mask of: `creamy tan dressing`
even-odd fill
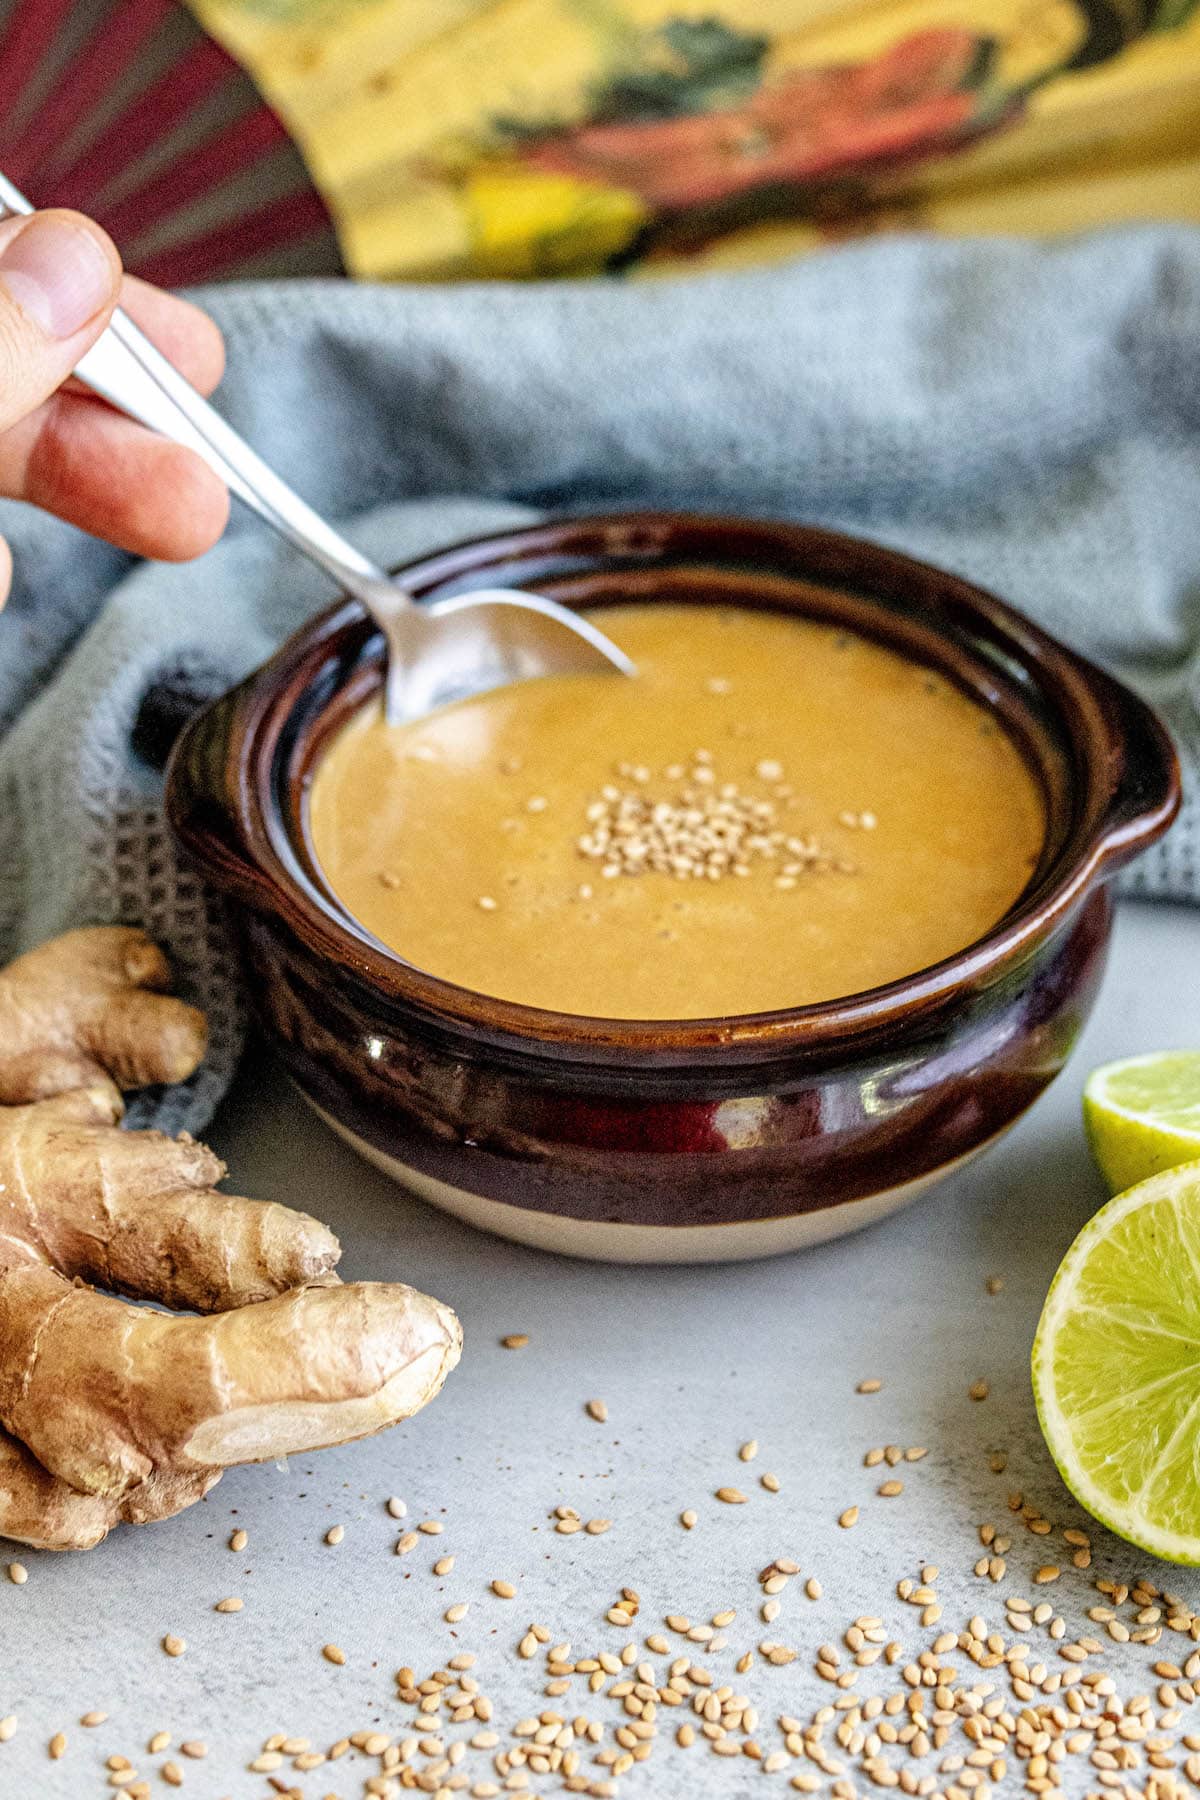
[[[477,992],[569,1013],[619,1018],[684,1019],[771,1010],[842,996],[903,977],[966,947],[998,920],[1024,888],[1040,852],[1045,824],[1039,790],[1012,740],[987,712],[943,676],[854,633],[764,610],[648,604],[604,609],[591,615],[638,663],[636,680],[606,674],[541,678],[464,701],[411,726],[389,729],[374,704],[349,722],[320,761],[308,816],[314,849],[333,894],[377,938],[423,970]],[[659,871],[644,866],[666,844],[675,861]]]

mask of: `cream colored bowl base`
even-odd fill
[[[585,1259],[621,1263],[714,1263],[757,1259],[809,1247],[861,1229],[896,1211],[979,1153],[985,1145],[926,1175],[871,1196],[816,1211],[776,1218],[698,1226],[659,1226],[585,1221],[499,1202],[423,1175],[365,1141],[329,1114],[307,1095],[303,1096],[326,1124],[367,1160],[422,1199],[477,1228],[538,1249]]]

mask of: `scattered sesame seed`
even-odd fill
[[[172,1739],[169,1732],[162,1730],[152,1735],[147,1745],[148,1754],[156,1755],[168,1748]]]
[[[28,1579],[28,1572],[26,1566],[16,1560],[8,1564],[7,1571],[9,1580],[16,1585],[24,1585]]]
[[[396,1555],[404,1555],[409,1553],[416,1547],[420,1540],[418,1532],[410,1531],[401,1536],[397,1541],[395,1548]]]
[[[881,1391],[883,1383],[880,1379],[872,1377],[861,1380],[857,1383],[855,1391],[860,1394],[873,1394]]]
[[[7,1742],[15,1735],[18,1724],[17,1715],[10,1714],[0,1719],[0,1742]]]
[[[386,1510],[393,1519],[400,1519],[407,1516],[408,1508],[404,1500],[397,1496],[390,1496],[386,1503]]]
[[[66,1734],[60,1731],[53,1735],[49,1741],[48,1748],[49,1756],[55,1760],[60,1759],[65,1753],[67,1746]]]
[[[479,908],[487,912],[497,911],[498,903],[494,897],[485,894],[478,897],[476,903]]]
[[[715,1490],[715,1497],[723,1503],[733,1505],[746,1503],[748,1497],[736,1487],[723,1486]]]
[[[425,1535],[441,1535],[444,1531],[444,1524],[436,1520],[425,1520],[418,1524],[417,1531]]]
[[[100,1710],[91,1710],[82,1715],[79,1722],[82,1727],[89,1728],[95,1728],[107,1720],[109,1714]]]
[[[770,1472],[765,1472],[760,1478],[760,1485],[769,1492],[777,1494],[780,1490],[781,1484],[778,1476]]]
[[[245,1549],[248,1543],[248,1532],[242,1528],[237,1528],[232,1533],[228,1541],[228,1547],[231,1551],[239,1552]]]
[[[530,1341],[529,1335],[522,1333],[508,1334],[500,1339],[501,1346],[510,1350],[520,1349],[526,1347]]]
[[[968,1390],[969,1397],[972,1401],[979,1402],[987,1399],[990,1390],[988,1380],[982,1379],[972,1383]]]
[[[606,1403],[600,1399],[589,1399],[585,1405],[585,1411],[595,1421],[603,1423],[608,1421],[608,1409]]]
[[[741,1461],[748,1462],[754,1459],[758,1453],[759,1446],[757,1439],[749,1439],[740,1446],[738,1454]]]
[[[174,1658],[182,1655],[186,1649],[186,1641],[177,1635],[168,1633],[161,1640],[163,1649],[167,1655]]]
[[[226,1614],[240,1612],[243,1608],[244,1603],[242,1599],[234,1595],[223,1599],[215,1605],[214,1610],[219,1613]]]
[[[1073,1640],[1051,1604],[1002,1593],[1003,1636],[977,1615],[964,1629],[951,1626],[906,1653],[877,1617],[863,1612],[816,1652],[816,1670],[832,1700],[807,1721],[780,1714],[777,1740],[749,1694],[735,1694],[718,1658],[737,1613],[728,1605],[696,1623],[674,1612],[664,1621],[685,1654],[672,1658],[670,1639],[660,1633],[581,1656],[542,1625],[530,1625],[515,1651],[526,1662],[545,1654],[545,1672],[531,1670],[547,1700],[506,1734],[486,1729],[493,1705],[470,1673],[476,1657],[461,1651],[423,1680],[409,1667],[396,1675],[399,1700],[415,1708],[413,1735],[395,1739],[371,1727],[322,1750],[280,1733],[267,1739],[252,1767],[286,1800],[299,1800],[295,1777],[357,1749],[379,1762],[364,1784],[372,1800],[416,1788],[447,1800],[460,1791],[492,1800],[550,1775],[568,1792],[603,1797],[659,1744],[709,1747],[714,1755],[753,1761],[768,1775],[809,1763],[787,1779],[796,1792],[816,1793],[831,1781],[831,1800],[860,1800],[859,1775],[876,1787],[899,1787],[906,1800],[993,1800],[1017,1769],[1035,1800],[1061,1800],[1076,1756],[1090,1761],[1100,1790],[1088,1799],[1181,1800],[1183,1776],[1200,1789],[1200,1730],[1179,1734],[1186,1708],[1200,1699],[1200,1615],[1143,1576],[1130,1586],[1100,1579],[1093,1584],[1106,1603],[1087,1614],[1101,1634]],[[1100,1659],[1106,1643],[1155,1646],[1172,1631],[1151,1668],[1159,1688],[1124,1702]],[[1073,1557],[1066,1576],[1092,1559],[1087,1531],[1055,1526],[1021,1493],[1008,1496],[1012,1532],[1020,1522],[1033,1536],[1059,1535]],[[896,1585],[931,1635],[943,1619],[934,1564]],[[796,1561],[781,1555],[758,1571],[761,1619],[770,1627],[780,1618],[782,1590],[800,1571]],[[770,1638],[729,1651],[736,1674],[793,1663],[799,1651]],[[548,1708],[570,1692],[574,1680],[619,1709],[610,1741],[604,1720]],[[1003,1581],[1011,1537],[983,1522],[977,1576]],[[600,1535],[614,1523],[561,1504],[551,1514],[556,1532]],[[867,1451],[864,1462],[884,1472],[924,1458],[926,1447],[892,1445]],[[108,1758],[109,1784],[143,1800],[152,1798],[127,1757]],[[642,1602],[625,1586],[603,1617],[627,1633]],[[470,1781],[470,1751],[493,1753],[497,1781]],[[1060,1565],[1049,1563],[1022,1578],[1039,1586],[1060,1579]],[[672,1734],[655,1729],[664,1707],[684,1709]],[[890,1694],[871,1685],[870,1669],[895,1671]],[[168,1762],[158,1772],[168,1785],[182,1785],[180,1765]],[[887,1497],[904,1491],[899,1477],[889,1476],[876,1491]],[[449,1575],[456,1559],[445,1555],[430,1564],[436,1577]],[[446,1606],[446,1623],[462,1622],[470,1602]],[[496,1579],[490,1587],[501,1598],[515,1598],[515,1585]],[[348,1660],[336,1645],[325,1645],[321,1654],[337,1666]],[[822,1599],[821,1584],[812,1576],[803,1583],[809,1600]],[[170,1747],[165,1730],[149,1740],[152,1755]],[[746,1501],[738,1489],[715,1490],[727,1504]],[[17,1730],[12,1714],[0,1723],[0,1743]],[[205,1745],[184,1741],[180,1754],[204,1756]],[[843,1529],[859,1521],[853,1505],[838,1517]],[[66,1735],[50,1739],[51,1756],[65,1753]],[[163,1638],[168,1654],[182,1653],[182,1639]],[[668,1660],[664,1669],[637,1658],[647,1652]],[[738,1458],[751,1461],[758,1445],[747,1439]],[[392,1517],[406,1517],[404,1502],[386,1502]],[[104,1712],[83,1714],[84,1726],[103,1723]],[[678,1516],[688,1531],[698,1522],[691,1509]],[[692,1653],[714,1659],[710,1670],[690,1661]],[[417,1546],[415,1529],[396,1546]],[[467,1726],[451,1743],[451,1726]],[[419,1530],[440,1533],[437,1520]]]

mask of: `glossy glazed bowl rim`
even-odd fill
[[[539,554],[552,561],[591,539],[595,561],[639,556],[647,569],[687,567],[686,545],[720,563],[722,540],[733,538],[761,554],[742,565],[764,577],[779,570],[770,553],[793,559],[797,576],[811,580],[814,560],[836,569],[846,558],[875,572],[877,588],[907,576],[953,603],[1020,662],[1036,669],[1057,700],[1075,752],[1103,746],[1104,756],[1077,755],[1073,780],[1086,779],[1076,823],[1057,853],[988,932],[950,957],[889,984],[806,1006],[707,1019],[629,1020],[560,1013],[478,993],[416,968],[357,925],[306,861],[274,795],[273,777],[290,716],[340,639],[356,632],[368,645],[374,638],[357,604],[344,599],[299,629],[261,668],[190,723],[176,745],[167,774],[167,811],[178,838],[208,879],[245,906],[285,925],[310,952],[352,975],[374,1002],[476,1049],[484,1043],[516,1052],[637,1067],[766,1061],[902,1032],[970,998],[1014,966],[1071,916],[1091,887],[1167,829],[1180,804],[1180,772],[1172,743],[1154,712],[1132,692],[974,583],[869,540],[781,521],[679,512],[623,512],[562,518],[470,539],[414,560],[397,573],[417,596],[495,582],[495,564]],[[192,753],[222,708],[222,828],[214,833],[213,795],[194,774]],[[889,617],[887,602],[860,577],[842,584]],[[1132,767],[1139,737],[1147,766]],[[295,676],[312,664],[308,681],[295,686]]]

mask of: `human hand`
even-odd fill
[[[223,369],[223,346],[218,328],[197,307],[123,274],[116,249],[100,227],[75,212],[49,211],[0,223],[0,495],[25,500],[135,554],[166,560],[184,560],[206,550],[223,532],[229,500],[222,482],[198,457],[119,414],[69,379],[70,371],[100,335],[118,302],[194,385],[207,395],[216,386]],[[0,605],[8,592],[12,566],[8,546],[0,538]]]

